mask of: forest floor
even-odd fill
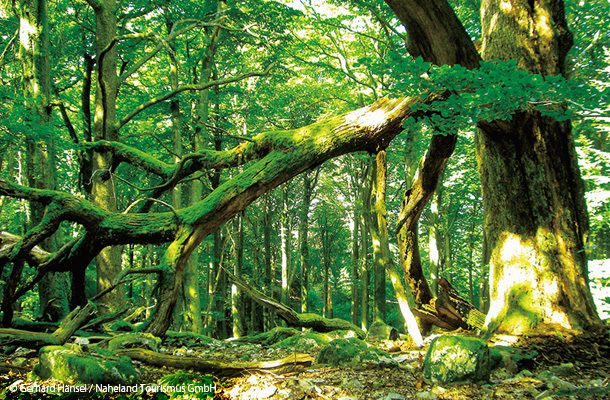
[[[560,336],[533,336],[516,338],[512,346],[538,353],[534,359],[494,371],[489,382],[482,384],[471,383],[438,385],[424,380],[422,367],[427,347],[415,348],[407,341],[379,342],[374,344],[391,355],[399,364],[398,368],[374,368],[357,370],[325,366],[308,366],[279,374],[262,371],[248,371],[233,378],[214,378],[216,386],[215,398],[236,400],[255,399],[337,399],[348,400],[453,399],[545,399],[568,398],[610,399],[610,339],[607,331],[564,338]],[[279,360],[292,354],[290,349],[252,344],[243,344],[216,340],[213,345],[164,347],[161,351],[176,355],[196,356],[208,360],[227,362],[260,361]],[[25,382],[31,380],[30,370],[39,362],[31,351],[17,367],[14,356],[0,358],[0,399],[9,398],[82,398],[81,394],[65,396],[18,393],[9,393],[9,385],[18,380]],[[181,371],[164,367],[160,368],[139,364],[138,369],[143,373],[140,382],[148,384],[161,381],[165,376]],[[149,394],[138,396],[100,395],[87,398],[128,398],[163,399],[168,397]],[[511,337],[497,337],[496,344],[506,340]],[[56,385],[56,382],[38,382],[39,385]],[[172,396],[176,399],[195,397]]]

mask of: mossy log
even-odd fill
[[[96,315],[96,307],[89,302],[85,307],[81,308],[78,307],[69,314],[62,322],[57,330],[51,334],[48,333],[34,332],[16,329],[0,329],[0,346],[19,346],[34,349],[39,349],[48,345],[63,345],[72,335],[89,321]]]
[[[467,300],[460,296],[458,291],[444,278],[440,278],[438,282],[441,289],[438,298],[433,299],[430,303],[422,306],[422,308],[413,310],[414,314],[421,320],[447,330],[454,330],[460,328],[465,330],[480,329],[484,328],[485,315],[479,311],[470,303]]]
[[[298,313],[291,308],[262,293],[249,285],[225,269],[224,269],[232,283],[239,287],[253,300],[259,304],[273,311],[290,326],[295,327],[311,328],[316,331],[321,332],[328,332],[340,330],[351,330],[355,332],[359,339],[363,339],[367,336],[361,329],[349,322],[338,318],[331,319],[325,318],[313,313]]]
[[[278,373],[284,373],[292,371],[296,369],[308,367],[313,363],[314,358],[307,354],[294,354],[280,360],[257,362],[241,362],[229,363],[217,361],[205,360],[200,357],[177,356],[159,353],[153,351],[135,348],[129,349],[116,350],[116,354],[124,355],[134,360],[155,366],[191,370],[193,370],[204,373],[209,373],[219,377],[228,377],[235,376],[247,371],[263,370]]]

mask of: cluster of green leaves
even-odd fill
[[[419,58],[413,59],[393,55],[396,76],[394,90],[408,96],[424,96],[429,93],[441,93],[446,92],[450,94],[447,100],[434,102],[430,105],[418,104],[413,106],[414,111],[422,111],[425,116],[417,121],[409,119],[404,126],[414,130],[413,122],[423,123],[437,132],[448,134],[471,128],[479,121],[510,120],[519,112],[535,112],[560,120],[568,120],[580,113],[610,105],[610,88],[602,88],[568,80],[560,76],[543,76],[519,70],[515,60],[482,62],[479,68],[471,71],[459,65],[449,66],[435,66]]]

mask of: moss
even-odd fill
[[[274,344],[274,347],[293,349],[299,352],[307,353],[312,351],[331,342],[335,338],[331,338],[329,334],[314,332],[311,331],[306,333],[294,335]]]
[[[364,369],[373,366],[378,366],[385,367],[398,365],[388,354],[381,350],[373,347],[368,347],[364,341],[354,338],[347,339],[336,339],[322,349],[316,359],[316,364],[327,364],[339,367],[348,367],[354,369]]]
[[[489,349],[484,341],[477,338],[454,336],[441,336],[433,340],[426,355],[424,363],[424,376],[436,382],[443,382],[443,383],[469,380],[474,382],[485,381],[489,379],[490,369],[490,360]]]
[[[113,353],[96,349],[92,355],[83,353],[79,348],[72,348],[65,346],[46,346],[41,349],[39,355],[39,363],[34,369],[33,374],[42,379],[48,379],[52,378],[57,380],[91,384],[132,384],[137,382],[139,375],[128,357],[118,357]]]
[[[108,350],[115,350],[135,347],[148,349],[154,351],[158,351],[161,339],[149,333],[132,333],[128,334],[119,335],[111,339],[108,343]]]

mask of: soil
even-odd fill
[[[315,365],[277,374],[263,371],[244,371],[241,376],[226,378],[214,378],[216,399],[336,399],[351,400],[380,399],[387,400],[412,399],[553,399],[557,398],[576,399],[610,399],[610,338],[608,330],[575,336],[545,335],[521,337],[497,337],[492,340],[496,344],[508,344],[538,354],[535,358],[494,371],[489,382],[482,384],[467,383],[438,385],[423,379],[422,368],[426,348],[415,348],[410,341],[382,341],[374,344],[392,355],[399,363],[398,368],[374,368],[359,370]],[[292,350],[253,344],[239,344],[226,341],[217,341],[211,344],[193,346],[165,347],[160,350],[176,355],[190,355],[226,362],[263,361],[281,359],[291,354]],[[72,393],[63,395],[42,393],[10,392],[10,385],[19,380],[29,388],[34,384],[29,373],[38,362],[36,352],[21,349],[9,356],[0,358],[0,399],[7,398],[52,398],[56,399],[83,398],[81,394]],[[142,373],[140,381],[147,384],[158,382],[164,377],[182,371],[165,368],[154,368],[139,363],[138,368]],[[147,392],[143,395],[92,393],[87,398],[110,399],[168,399],[164,394]],[[59,382],[49,380],[35,382],[40,386],[58,386]],[[193,398],[174,395],[172,399]],[[195,398],[204,398],[200,392]],[[202,374],[194,373],[194,379]]]

